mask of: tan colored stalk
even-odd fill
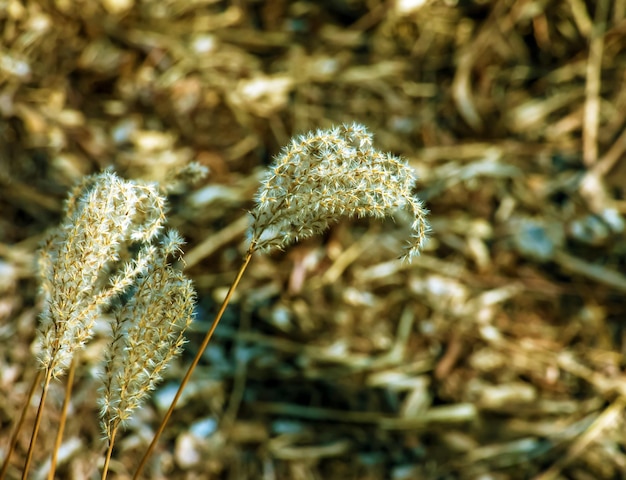
[[[108,473],[110,463],[117,433],[118,425],[110,432],[110,438],[109,438],[107,451],[105,455],[105,460],[102,472],[101,479],[106,480]]]
[[[28,476],[36,442],[41,422],[43,411],[49,388],[50,382],[52,378],[52,370],[48,368],[45,372],[44,382],[40,399],[35,419],[35,421],[31,435],[27,455],[22,473],[22,480],[26,480]]]
[[[73,387],[76,367],[76,359],[74,358],[71,363],[68,374],[67,384],[58,427],[54,448],[52,453],[50,469],[48,475],[48,480],[54,480],[55,473],[57,464],[58,452],[61,446],[65,427],[67,419],[67,415]]]

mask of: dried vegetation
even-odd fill
[[[38,311],[34,252],[50,227],[57,226],[66,192],[86,174],[111,166],[124,177],[162,180],[191,159],[210,167],[211,175],[191,191],[183,181],[171,191],[170,223],[187,239],[187,271],[198,289],[197,330],[205,329],[246,248],[245,233],[262,169],[292,135],[353,120],[367,125],[380,149],[404,156],[420,175],[419,195],[431,211],[432,236],[421,256],[409,264],[395,261],[405,233],[392,221],[344,220],[323,237],[306,240],[288,251],[255,258],[147,471],[151,478],[330,479],[620,478],[626,475],[626,398],[624,310],[626,247],[624,235],[626,153],[626,0],[535,0],[259,1],[239,2],[168,0],[7,0],[0,3],[0,445],[3,450],[35,372],[32,365]],[[87,478],[96,468],[104,447],[98,425],[98,360],[107,344],[96,323],[95,336],[82,354],[58,472],[64,478]],[[151,399],[119,438],[109,478],[129,478],[202,332],[196,332]],[[62,401],[63,380],[52,385],[35,461],[44,476]],[[25,428],[9,475],[16,475],[29,443]]]

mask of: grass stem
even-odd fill
[[[48,480],[54,480],[56,470],[58,453],[61,447],[65,426],[67,419],[67,414],[71,397],[73,386],[76,367],[76,359],[74,358],[70,365],[68,376],[67,385],[58,428],[54,447],[51,458],[51,463],[48,476]]]
[[[107,450],[101,478],[102,480],[106,480],[112,455],[115,440],[117,432],[117,426],[115,426],[111,432],[109,440],[108,448]]]
[[[44,407],[48,392],[53,370],[49,368],[45,370],[45,377],[41,395],[33,429],[31,436],[27,455],[22,474],[22,480],[26,480],[28,476],[36,442],[42,418]]]

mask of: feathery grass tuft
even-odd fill
[[[135,281],[130,298],[126,302],[115,307],[111,342],[105,353],[105,368],[103,392],[101,399],[101,414],[105,436],[111,439],[111,432],[126,421],[160,379],[163,371],[174,357],[180,353],[185,340],[183,334],[192,321],[195,302],[195,293],[190,282],[181,272],[168,264],[168,257],[178,253],[182,240],[177,232],[170,231],[162,239],[146,270]]]
[[[428,225],[425,219],[426,211],[412,192],[415,182],[414,172],[405,162],[389,153],[383,153],[373,148],[371,135],[363,125],[352,124],[295,137],[276,159],[268,171],[256,196],[257,206],[252,212],[253,222],[250,230],[251,248],[255,250],[268,251],[275,248],[282,249],[299,240],[321,233],[342,216],[381,218],[392,215],[402,209],[408,210],[413,218],[411,226],[411,240],[405,256],[409,258],[417,254],[423,245],[428,231]]]
[[[88,177],[73,190],[67,203],[65,220],[50,236],[41,251],[39,261],[43,300],[39,331],[41,342],[41,349],[38,356],[41,364],[55,378],[59,377],[68,367],[74,353],[82,348],[92,335],[93,325],[102,310],[110,305],[111,301],[131,285],[138,274],[146,269],[151,259],[150,251],[143,251],[116,273],[109,271],[120,259],[122,250],[133,242],[149,242],[160,230],[165,219],[165,200],[154,186],[138,184],[120,179],[114,173],[107,172]]]

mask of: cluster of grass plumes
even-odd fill
[[[95,323],[105,311],[113,314],[111,343],[105,354],[101,410],[103,430],[109,442],[103,475],[105,479],[117,430],[130,416],[156,384],[170,360],[182,350],[185,331],[192,321],[195,302],[195,293],[190,281],[168,262],[169,258],[181,255],[182,239],[176,231],[162,232],[165,220],[166,202],[156,185],[123,180],[111,172],[88,176],[72,191],[66,205],[65,217],[60,226],[51,233],[40,252],[39,262],[43,301],[39,330],[40,346],[38,357],[44,376],[42,392],[22,478],[28,474],[50,380],[59,377],[69,369],[73,378],[74,356],[92,336]],[[72,386],[70,379],[50,471],[54,475],[57,448],[61,440],[66,409]],[[13,440],[0,476],[4,478],[14,444]],[[23,414],[16,430],[16,435],[23,420]]]
[[[40,268],[44,306],[41,316],[39,360],[45,373],[42,394],[23,475],[27,476],[49,382],[69,369],[71,379],[75,363],[73,357],[91,337],[96,320],[106,311],[111,319],[111,340],[105,351],[102,394],[100,401],[102,426],[108,445],[101,478],[106,478],[117,433],[155,386],[171,359],[182,350],[185,332],[193,317],[195,294],[190,282],[169,260],[181,255],[182,238],[174,231],[164,232],[165,200],[156,186],[123,180],[110,172],[88,177],[73,190],[67,203],[65,220],[49,237],[40,255]],[[344,216],[384,218],[403,210],[411,215],[411,240],[404,257],[410,259],[422,249],[428,230],[425,210],[413,193],[415,178],[412,169],[401,159],[373,148],[371,134],[361,125],[351,124],[296,137],[271,166],[256,196],[257,206],[251,213],[250,244],[241,267],[178,390],[152,442],[135,473],[137,479],[208,343],[255,251],[266,252],[276,248],[283,249],[300,239],[319,234]],[[65,412],[71,389],[71,380],[66,393]],[[57,447],[62,436],[63,420],[57,438]],[[50,475],[54,476],[55,452]],[[192,168],[188,174],[198,176]]]
[[[410,258],[422,248],[428,229],[423,206],[413,194],[415,179],[413,171],[405,162],[389,153],[380,152],[373,147],[371,134],[363,125],[351,124],[323,130],[294,138],[277,158],[266,175],[256,198],[257,205],[252,213],[254,220],[250,230],[251,248],[262,251],[278,248],[282,249],[296,241],[321,233],[342,216],[370,217],[381,218],[392,215],[402,208],[408,210],[413,217],[411,226],[412,238],[405,256]]]

